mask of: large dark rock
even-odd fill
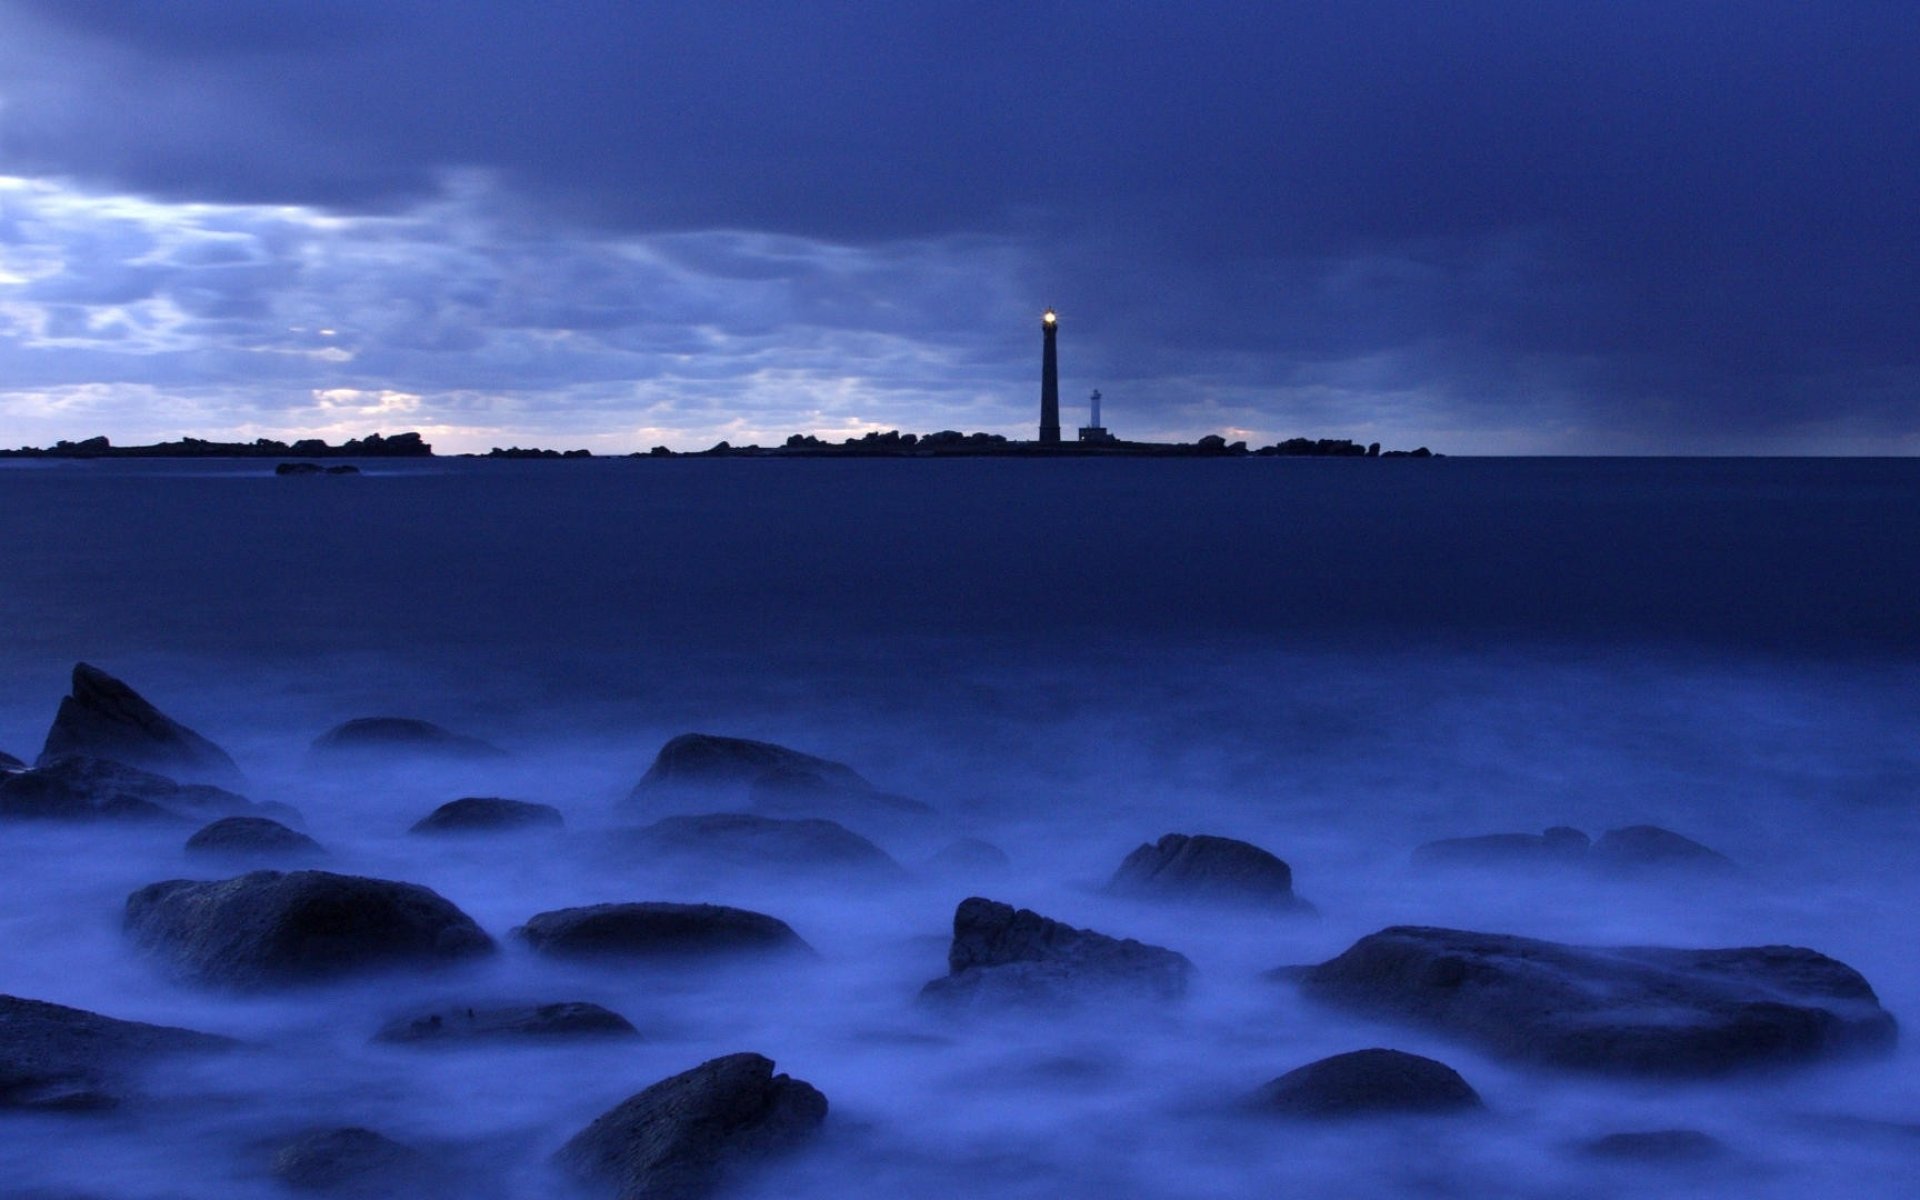
[[[124,925],[132,936],[193,982],[247,989],[313,982],[382,969],[434,967],[467,960],[493,952],[493,940],[467,915],[433,891],[419,885],[316,871],[260,871],[217,882],[174,880],[149,885],[128,896]]]
[[[1290,1116],[1324,1118],[1399,1113],[1452,1113],[1482,1108],[1478,1093],[1451,1067],[1432,1059],[1392,1049],[1374,1048],[1335,1055],[1297,1068],[1263,1086],[1255,1096],[1258,1107]]]
[[[272,1157],[271,1174],[291,1190],[360,1196],[407,1196],[429,1183],[434,1172],[429,1156],[369,1129],[357,1127],[336,1127],[311,1130],[276,1148]]]
[[[1567,827],[1553,827],[1540,834],[1507,833],[1443,839],[1426,843],[1416,848],[1412,856],[1415,864],[1421,866],[1480,866],[1535,865],[1556,866],[1585,863],[1591,842],[1586,833]]]
[[[558,809],[544,804],[501,798],[468,797],[452,801],[440,806],[412,826],[410,832],[417,834],[449,834],[484,833],[541,828],[557,829],[564,826],[564,818]]]
[[[1702,1075],[1757,1065],[1803,1062],[1854,1052],[1887,1050],[1897,1037],[1893,1018],[1882,1009],[1868,983],[1853,969],[1809,949],[1781,946],[1697,950],[1641,947],[1591,948],[1496,934],[1402,925],[1370,935],[1327,963],[1290,972],[1315,999],[1371,1015],[1402,1019],[1463,1038],[1500,1056],[1574,1069],[1665,1075]]]
[[[167,716],[123,682],[84,662],[73,667],[71,694],[62,700],[37,762],[43,766],[70,756],[101,758],[188,778],[238,779],[238,768],[230,756],[211,741]]]
[[[785,772],[796,776],[810,775],[827,784],[862,792],[874,792],[874,786],[846,765],[767,742],[690,732],[673,738],[664,745],[632,793],[636,800],[651,792],[696,791],[723,791],[739,796],[757,780],[771,772]]]
[[[219,819],[198,830],[185,842],[184,851],[195,856],[228,859],[310,859],[325,856],[325,849],[312,838],[272,819],[254,816],[233,816]]]
[[[94,1109],[113,1106],[128,1097],[131,1077],[142,1065],[164,1056],[221,1049],[234,1045],[229,1039],[176,1028],[113,1019],[92,1012],[36,1000],[0,995],[0,1109]]]
[[[349,720],[323,733],[312,744],[311,751],[317,757],[336,759],[406,755],[461,760],[504,758],[506,751],[480,739],[455,733],[425,720],[393,717],[374,717]]]
[[[68,756],[25,771],[0,774],[0,818],[75,820],[203,820],[220,815],[245,813],[256,808],[247,799],[232,792],[207,784],[181,784],[157,774],[104,759]]]
[[[759,1054],[743,1053],[714,1059],[648,1087],[595,1120],[557,1152],[553,1161],[568,1173],[619,1200],[704,1200],[774,1156],[796,1149],[814,1136],[828,1113],[827,1099],[808,1083],[773,1072],[774,1062]]]
[[[1293,894],[1291,870],[1287,863],[1262,848],[1238,840],[1208,835],[1167,834],[1153,844],[1140,846],[1124,860],[1107,885],[1107,892],[1136,898],[1242,904],[1299,910],[1310,907]]]
[[[780,819],[751,814],[721,813],[668,817],[640,829],[621,832],[612,842],[624,856],[683,860],[757,870],[808,870],[889,876],[902,874],[899,864],[871,841],[832,821],[821,819]]]
[[[373,1040],[387,1043],[436,1044],[482,1041],[619,1036],[636,1037],[639,1033],[627,1019],[601,1006],[583,1001],[550,1004],[489,1007],[448,1006],[395,1019],[382,1027]]]
[[[1184,996],[1193,967],[1189,960],[1172,950],[1069,926],[1028,910],[973,896],[961,902],[955,911],[948,975],[929,982],[920,993],[922,1001],[945,1007],[1000,1005],[1052,1007],[1088,1000],[1134,997],[1163,1002]]]
[[[565,957],[681,957],[791,952],[810,953],[810,947],[784,922],[766,914],[719,905],[652,902],[595,904],[540,913],[512,932],[543,954]]]

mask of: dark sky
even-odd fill
[[[1584,2],[832,5],[223,0],[13,0],[0,18],[0,441],[424,429],[449,449],[531,441],[611,450],[884,428],[1025,431],[1035,417],[1040,309],[1058,307],[1070,423],[1093,386],[1122,436],[1338,436],[1472,452],[1920,452],[1920,7],[1908,2]]]

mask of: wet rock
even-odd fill
[[[220,1050],[234,1045],[229,1039],[177,1028],[118,1020],[87,1011],[36,1000],[0,995],[0,1109],[81,1110],[111,1107],[130,1096],[130,1077],[140,1066],[164,1056]]]
[[[314,741],[310,750],[317,757],[335,759],[402,754],[462,760],[502,758],[506,752],[480,739],[455,733],[425,720],[393,717],[374,717],[349,720],[329,730]]]
[[[962,901],[955,911],[948,975],[929,982],[920,992],[921,1001],[943,1007],[994,1005],[1049,1007],[1102,998],[1131,997],[1169,1002],[1184,995],[1192,970],[1192,962],[1174,951],[1069,926],[1028,910],[977,897]]]
[[[395,1019],[382,1027],[373,1041],[408,1044],[614,1036],[638,1037],[638,1030],[622,1016],[598,1005],[583,1001],[551,1004],[490,1007],[450,1006]]]
[[[943,874],[965,874],[974,875],[1003,873],[1011,867],[1011,861],[1004,851],[986,840],[968,837],[955,840],[930,857],[925,864],[927,869]]]
[[[1400,925],[1368,936],[1328,963],[1287,972],[1315,999],[1370,1015],[1402,1019],[1456,1036],[1500,1056],[1573,1069],[1675,1076],[1708,1075],[1750,1066],[1806,1062],[1856,1052],[1885,1051],[1896,1041],[1895,1025],[1863,978],[1849,967],[1809,949],[1781,946],[1699,950],[1643,947],[1586,948],[1514,936]]]
[[[1105,888],[1111,894],[1147,899],[1231,903],[1289,909],[1311,908],[1293,894],[1290,866],[1272,853],[1243,841],[1208,835],[1167,834],[1153,844],[1140,846],[1125,859]]]
[[[672,738],[663,746],[631,795],[638,800],[652,793],[680,791],[720,791],[742,796],[757,779],[777,771],[793,777],[812,776],[822,783],[859,792],[874,792],[874,786],[846,765],[772,743],[691,732]]]
[[[512,932],[539,953],[563,957],[681,957],[776,953],[811,953],[811,948],[783,921],[762,913],[719,905],[654,902],[595,904],[540,913]]]
[[[1688,870],[1727,871],[1734,869],[1733,861],[1698,842],[1670,830],[1650,825],[1636,825],[1608,831],[1595,843],[1592,853],[1595,863],[1607,868],[1631,870],[1678,868]]]
[[[1518,833],[1484,835],[1436,840],[1417,847],[1413,853],[1413,862],[1420,866],[1460,866],[1559,865],[1585,863],[1591,842],[1584,832],[1560,825],[1538,835]]]
[[[77,663],[72,670],[71,694],[62,700],[36,764],[42,766],[73,756],[104,759],[186,778],[234,781],[240,776],[233,758],[211,741],[160,712],[124,682],[86,663]]]
[[[558,809],[548,805],[510,799],[469,797],[443,804],[411,827],[410,832],[418,834],[483,833],[540,828],[557,829],[564,826],[564,818]]]
[[[899,864],[871,841],[834,822],[821,819],[781,819],[750,814],[724,813],[668,817],[646,827],[617,834],[612,843],[624,854],[679,859],[751,869],[820,870],[887,876],[902,874]]]
[[[489,954],[495,949],[491,938],[462,911],[430,889],[412,884],[308,870],[295,872],[259,871],[223,881],[172,880],[149,885],[128,896],[124,928],[188,981],[250,990],[314,982],[371,971],[442,966]]]
[[[1579,1146],[1582,1152],[1592,1157],[1648,1163],[1690,1163],[1710,1161],[1726,1154],[1726,1144],[1703,1132],[1690,1129],[1666,1129],[1650,1131],[1621,1132],[1593,1139]]]
[[[272,1156],[271,1174],[293,1190],[363,1196],[403,1196],[428,1183],[434,1174],[430,1160],[421,1152],[366,1128],[339,1127],[310,1130],[278,1148]]]
[[[198,856],[237,859],[254,858],[307,859],[325,856],[325,849],[312,838],[272,819],[254,816],[234,816],[216,820],[194,833],[185,844],[186,853]]]
[[[764,1168],[767,1160],[800,1147],[815,1135],[828,1114],[827,1098],[809,1084],[775,1072],[772,1060],[747,1052],[714,1059],[648,1087],[598,1118],[557,1152],[553,1161],[568,1173],[620,1200],[703,1200],[750,1171]]]
[[[1260,1108],[1294,1117],[1326,1118],[1398,1113],[1454,1113],[1482,1108],[1480,1096],[1454,1069],[1436,1060],[1396,1050],[1375,1048],[1335,1055],[1298,1068],[1264,1085],[1254,1097]]]
[[[180,784],[167,777],[104,759],[76,756],[54,760],[32,769],[0,775],[0,818],[75,820],[203,820],[220,815],[245,813],[257,807],[240,795],[208,784]]]

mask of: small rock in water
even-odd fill
[[[1167,834],[1153,844],[1140,846],[1125,859],[1106,886],[1108,893],[1136,898],[1244,904],[1289,909],[1311,908],[1293,893],[1291,869],[1287,863],[1262,848],[1235,839],[1206,835]]]
[[[427,721],[409,718],[374,717],[349,720],[327,731],[312,743],[311,750],[315,756],[339,759],[367,756],[406,754],[463,760],[501,758],[507,752],[483,740],[453,732]]]
[[[428,1184],[434,1174],[427,1155],[366,1128],[336,1127],[312,1130],[277,1148],[272,1157],[271,1173],[291,1190],[366,1196],[404,1196]]]
[[[144,1063],[163,1056],[226,1049],[234,1044],[230,1039],[183,1029],[114,1019],[83,1010],[37,1000],[0,995],[0,1109],[84,1110],[112,1107],[128,1098],[128,1076]]]
[[[495,832],[531,828],[562,828],[565,820],[558,809],[549,805],[509,799],[470,796],[443,804],[411,827],[410,832],[418,834],[473,833]]]
[[[194,731],[166,716],[124,682],[83,661],[72,668],[71,694],[62,700],[36,765],[44,766],[74,755],[108,760],[193,779],[214,778],[228,783],[239,779],[238,767],[224,750]]]
[[[834,822],[821,819],[785,819],[738,813],[720,813],[669,817],[642,828],[616,834],[612,842],[621,852],[755,870],[780,870],[854,872],[876,877],[897,876],[904,873],[898,863],[871,841]]]
[[[245,797],[208,784],[181,784],[164,776],[104,759],[70,755],[27,770],[0,774],[0,818],[71,820],[204,820],[211,816],[244,813],[256,808]]]
[[[1678,868],[1718,871],[1732,870],[1735,864],[1725,856],[1681,834],[1657,826],[1637,825],[1608,831],[1595,843],[1592,853],[1597,864],[1614,869]]]
[[[391,1043],[439,1043],[572,1037],[638,1036],[638,1031],[627,1019],[597,1004],[582,1002],[494,1007],[451,1006],[393,1020],[381,1028],[372,1040]]]
[[[683,957],[759,953],[811,953],[811,948],[784,922],[767,914],[719,905],[652,902],[598,904],[539,913],[513,932],[533,949],[544,954],[567,957]]]
[[[277,821],[262,817],[236,816],[219,819],[200,829],[189,838],[184,847],[189,854],[207,857],[304,859],[325,856],[325,849],[312,838]]]
[[[569,1174],[619,1200],[704,1200],[781,1154],[797,1149],[815,1135],[829,1111],[826,1097],[808,1083],[774,1072],[774,1062],[760,1054],[744,1053],[714,1059],[648,1087],[598,1118],[557,1152],[553,1161]]]
[[[1128,997],[1170,1002],[1184,995],[1192,970],[1192,962],[1174,951],[1075,927],[1002,903],[973,896],[957,906],[949,955],[949,974],[925,984],[920,994],[921,1001],[945,1007],[997,1006],[1058,1007],[1092,999]]]
[[[653,763],[633,790],[631,798],[639,800],[654,792],[693,791],[720,791],[740,795],[769,772],[787,772],[797,776],[810,776],[824,784],[860,792],[874,792],[873,785],[846,765],[772,743],[691,732],[671,738],[657,754]]]
[[[1652,1163],[1688,1163],[1712,1160],[1726,1154],[1726,1144],[1703,1132],[1690,1129],[1665,1129],[1650,1131],[1621,1132],[1600,1137],[1582,1144],[1580,1150],[1593,1157]]]
[[[996,845],[978,838],[967,837],[953,841],[929,858],[924,865],[929,870],[943,874],[1002,874],[1011,867],[1011,861],[1005,852]]]
[[[1254,1097],[1258,1107],[1290,1116],[1324,1118],[1401,1113],[1452,1113],[1483,1108],[1479,1095],[1454,1069],[1436,1060],[1396,1050],[1375,1048],[1335,1055],[1298,1068],[1264,1085]]]
[[[370,971],[444,966],[493,953],[494,942],[470,917],[436,893],[419,885],[309,870],[293,872],[259,871],[220,882],[173,880],[145,886],[128,897],[124,924],[130,935],[194,983],[247,989],[316,982]]]

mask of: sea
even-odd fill
[[[184,983],[122,933],[125,896],[158,879],[216,877],[181,850],[189,827],[0,824],[0,992],[240,1038],[237,1052],[170,1062],[141,1080],[143,1098],[108,1113],[0,1114],[0,1197],[285,1197],[271,1149],[310,1127],[363,1126],[461,1165],[450,1196],[572,1197],[548,1157],[596,1116],[650,1084],[721,1054],[756,1050],[827,1095],[831,1115],[810,1147],[737,1181],[736,1196],[1194,1200],[1242,1197],[1910,1197],[1920,1185],[1920,1051],[1709,1080],[1597,1077],[1519,1065],[1438,1033],[1311,1005],[1270,970],[1325,960],[1386,925],[1436,925],[1593,945],[1808,946],[1852,965],[1908,1030],[1920,1012],[1920,461],[1909,459],[735,459],[365,460],[357,477],[275,477],[272,461],[10,461],[0,464],[0,750],[33,759],[78,661],[98,665],[234,755],[252,800],[292,806],[334,870],[430,886],[500,939],[500,954],[458,970],[237,995]],[[906,868],[903,878],[684,873],[608,852],[610,832],[672,811],[634,788],[665,741],[688,731],[760,739],[839,761],[933,814],[862,830]],[[916,1002],[921,985],[943,973],[955,904],[975,894],[1187,954],[1197,973],[1182,1004],[961,1019]],[[778,915],[819,952],[813,959],[727,966],[558,963],[535,956],[509,932],[545,909],[627,900],[711,901]],[[1410,854],[1430,839],[1571,825],[1592,834],[1638,823],[1679,831],[1739,863],[1725,879],[1418,871]],[[1478,1116],[1301,1124],[1250,1109],[1247,1096],[1317,1057],[1376,1045],[1430,1055],[1457,1069],[1486,1102]],[[1238,837],[1283,857],[1316,915],[1169,907],[1102,890],[1127,853],[1170,832]],[[635,1023],[638,1039],[421,1049],[369,1041],[396,1013],[471,998],[599,1002]],[[369,715],[420,718],[503,747],[506,758],[328,767],[310,749],[329,727]],[[447,840],[407,832],[441,802],[496,795],[558,806],[564,833]],[[1608,1161],[1582,1147],[1609,1133],[1680,1128],[1711,1134],[1726,1150],[1705,1162]],[[1007,865],[930,866],[961,837],[1000,847]]]

